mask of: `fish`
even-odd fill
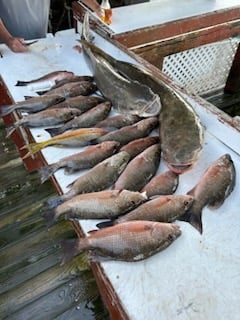
[[[82,151],[67,157],[65,157],[56,162],[46,166],[39,168],[39,174],[41,178],[41,183],[45,182],[48,178],[60,168],[64,168],[64,174],[71,174],[82,169],[88,169],[94,167],[98,163],[111,156],[117,152],[119,148],[119,143],[115,141],[106,141],[96,145],[92,145],[87,147]]]
[[[81,114],[68,121],[63,125],[61,127],[55,128],[46,129],[47,132],[52,136],[54,136],[62,133],[68,130],[79,128],[83,128],[94,127],[97,122],[106,118],[109,114],[111,110],[111,103],[107,101],[105,101],[100,104]]]
[[[150,117],[140,121],[135,124],[128,126],[112,131],[108,133],[103,137],[101,138],[97,138],[95,142],[100,143],[104,141],[118,141],[121,145],[121,146],[126,144],[133,140],[144,137],[148,136],[158,125],[159,123],[157,117]]]
[[[67,79],[71,78],[74,74],[73,72],[69,71],[65,71],[59,70],[61,71],[54,71],[47,74],[38,78],[32,80],[26,81],[20,81],[20,80],[14,85],[17,86],[26,86],[30,84],[39,84],[45,82],[50,82],[54,84],[58,81],[62,81],[63,79]]]
[[[80,42],[81,42],[85,59],[92,71],[96,83],[99,90],[106,99],[112,102],[113,108],[115,108],[118,112],[123,113],[135,114],[141,117],[157,116],[161,108],[161,103],[159,95],[153,93],[149,87],[135,80],[129,79],[117,71],[115,67],[111,63],[111,59],[115,58],[108,59],[106,53],[94,44],[90,42],[89,25],[89,16],[87,12],[84,17],[81,39]]]
[[[173,194],[176,190],[178,186],[179,182],[179,175],[174,172],[168,170],[155,176],[143,187],[142,191],[144,191],[147,193],[148,197],[151,197],[157,195],[168,195]]]
[[[115,260],[131,262],[141,261],[148,258],[165,249],[169,246],[182,234],[179,226],[173,223],[166,223],[147,221],[129,221],[111,227],[90,232],[88,236],[80,239],[69,240],[63,243],[64,251],[64,256],[62,261],[62,265],[70,261],[74,256],[79,254],[84,251],[90,251],[89,259],[92,261],[98,262],[110,260]]]
[[[132,141],[131,141],[125,145],[123,145],[120,149],[120,151],[125,151],[129,153],[131,157],[131,159],[138,155],[138,154],[142,152],[147,148],[154,144],[159,143],[159,136],[147,136],[147,137],[136,139]]]
[[[112,219],[133,209],[139,205],[147,200],[146,193],[134,192],[127,190],[104,190],[102,191],[94,192],[77,195],[71,199],[61,204],[55,208],[46,212],[44,216],[48,223],[48,228],[53,224],[63,216],[64,216],[66,220],[71,219]]]
[[[204,207],[207,206],[211,209],[216,209],[220,207],[224,202],[226,198],[230,195],[233,190],[235,186],[236,180],[236,170],[232,159],[230,154],[224,154],[212,163],[205,171],[201,178],[193,188],[187,192],[188,195],[192,195],[195,199],[195,200],[192,206],[181,219],[188,222],[202,234],[203,230],[202,219],[202,212]]]
[[[194,197],[190,195],[162,195],[164,196],[159,196],[148,201],[142,204],[133,210],[123,215],[116,219],[114,223],[120,223],[133,220],[142,220],[164,222],[173,222],[184,214],[192,205],[194,201]]]
[[[202,151],[205,133],[205,129],[199,116],[194,109],[192,103],[185,98],[182,93],[160,74],[142,64],[138,65],[125,61],[117,60],[103,51],[100,51],[118,73],[131,80],[135,80],[149,87],[156,94],[160,96],[161,100],[161,107],[159,113],[159,121],[161,125],[159,128],[160,137],[162,145],[162,156],[170,170],[174,171],[179,174],[183,173],[192,168],[196,163],[198,161]],[[85,28],[87,31],[87,24]]]
[[[94,107],[98,104],[103,102],[106,100],[102,97],[98,96],[87,96],[79,95],[77,96],[68,98],[58,104],[58,108],[67,108],[65,107],[72,108],[77,108],[83,113]]]
[[[87,95],[92,94],[96,92],[97,88],[96,84],[90,81],[78,81],[80,82],[67,83],[57,88],[51,90],[39,96],[54,95],[59,95],[65,98],[67,98],[82,95]],[[40,92],[36,92],[39,94],[40,94]]]
[[[82,81],[89,81],[93,82],[94,79],[93,76],[87,75],[75,75],[73,74],[72,76],[59,80],[55,80],[55,85],[52,86],[50,90],[55,89],[67,83],[70,83]]]
[[[161,149],[159,143],[151,146],[146,149],[130,161],[125,169],[114,184],[113,189],[125,189],[135,191],[140,191],[144,186],[151,178],[151,177],[155,175],[158,169],[161,155]]]
[[[128,114],[117,114],[119,115],[112,116],[99,122],[94,126],[99,127],[103,127],[109,129],[120,129],[120,128],[134,124],[139,121],[143,119],[142,118],[136,115]]]
[[[75,108],[54,108],[50,109],[47,109],[33,114],[29,114],[16,121],[15,122],[12,126],[7,127],[7,136],[11,135],[13,131],[17,128],[21,126],[26,127],[36,127],[49,126],[61,124],[66,122],[71,119],[80,114],[79,110]]]
[[[47,96],[42,96],[32,97],[26,100],[20,101],[10,105],[6,105],[1,107],[0,110],[0,116],[3,117],[11,113],[11,112],[19,110],[24,112],[33,113],[41,111],[48,108],[49,107],[54,105],[54,106],[66,99],[65,98],[59,95],[51,95]]]
[[[49,208],[53,208],[65,201],[70,199],[79,194],[100,191],[110,187],[114,183],[125,168],[129,160],[130,155],[126,152],[122,151],[122,152],[117,153],[99,163],[82,175],[76,180],[67,187],[71,189],[64,194],[47,200],[46,204]]]
[[[106,134],[106,130],[102,128],[83,128],[75,130],[66,132],[44,141],[40,142],[36,142],[28,144],[22,147],[21,150],[26,149],[30,150],[29,151],[23,158],[24,159],[38,152],[44,148],[48,146],[57,145],[71,146],[73,147],[82,146],[86,145],[89,141],[93,140],[97,137],[101,135]]]

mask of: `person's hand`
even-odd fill
[[[27,46],[24,45],[24,40],[23,38],[19,38],[11,37],[6,41],[6,45],[10,48],[10,50],[16,53],[21,52],[27,52],[29,50]]]

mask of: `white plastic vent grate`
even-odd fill
[[[162,71],[170,77],[175,82],[189,91],[196,94],[204,94],[224,87],[240,40],[239,38],[229,38],[229,39],[213,43],[177,53],[165,57],[163,63],[163,67]]]

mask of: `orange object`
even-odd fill
[[[111,6],[109,2],[109,0],[102,0],[101,7],[103,12],[102,21],[107,24],[110,25],[112,21],[112,11]]]

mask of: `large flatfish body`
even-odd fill
[[[89,31],[88,14],[86,14],[84,18],[82,37],[81,41],[84,53],[88,63],[93,72],[94,78],[98,88],[106,99],[111,101],[114,109],[115,108],[121,113],[126,113],[135,114],[144,117],[154,116],[158,115],[161,107],[160,98],[157,94],[153,93],[149,87],[136,80],[130,79],[119,73],[111,63],[112,57],[108,60],[108,55],[102,50],[89,41]]]

